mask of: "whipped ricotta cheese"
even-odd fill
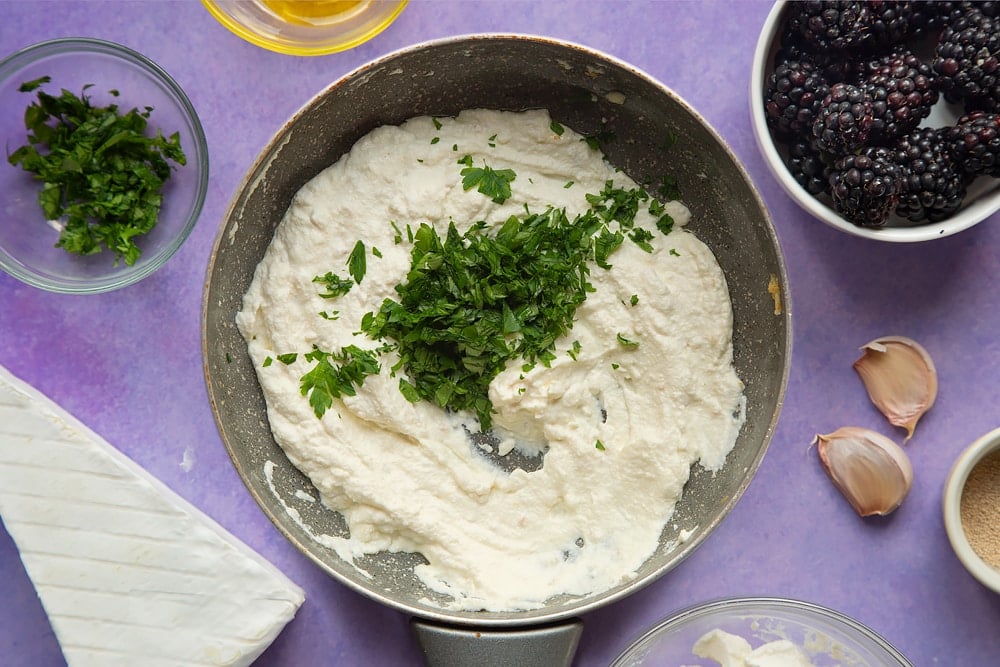
[[[448,608],[498,611],[538,608],[556,594],[587,595],[627,582],[654,551],[695,462],[710,470],[720,470],[744,420],[743,386],[732,366],[732,312],[725,278],[711,251],[683,226],[691,215],[679,201],[665,204],[676,225],[667,235],[656,229],[656,218],[641,206],[635,223],[654,233],[652,253],[627,239],[609,258],[612,269],[590,268],[594,290],[578,309],[572,329],[556,343],[554,361],[525,370],[515,362],[493,380],[489,391],[499,443],[489,445],[468,436],[478,428],[473,415],[449,413],[426,401],[412,403],[401,394],[392,351],[381,356],[381,373],[367,377],[355,396],[339,398],[320,420],[300,392],[300,379],[311,367],[302,353],[312,349],[377,348],[382,344],[358,333],[362,317],[395,293],[410,269],[410,231],[426,222],[444,236],[451,221],[461,232],[478,220],[493,229],[513,215],[562,207],[570,218],[588,209],[587,194],[598,193],[609,179],[622,188],[638,187],[572,130],[553,124],[546,110],[512,113],[470,109],[453,118],[420,117],[371,131],[337,162],[306,183],[294,198],[253,278],[237,318],[265,395],[271,430],[291,462],[313,481],[325,505],[346,517],[350,538],[332,538],[339,555],[350,561],[374,552],[419,552],[428,561],[415,571],[426,587],[449,598]],[[462,184],[460,159],[468,154],[476,166],[514,170],[510,198],[502,203]],[[369,251],[364,279],[337,299],[323,299],[313,278],[332,271],[346,277],[349,257],[359,239]],[[544,455],[542,466],[530,472],[496,463],[513,450]],[[293,363],[266,362],[292,352],[300,353]]]
[[[771,641],[754,648],[745,638],[716,628],[702,636],[693,646],[692,651],[697,656],[715,661],[722,667],[813,667],[813,664],[799,647],[789,640],[782,639]]]

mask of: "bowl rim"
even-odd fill
[[[254,45],[267,50],[285,55],[302,56],[319,56],[332,54],[352,49],[370,40],[385,30],[400,15],[410,0],[395,0],[384,4],[392,10],[376,18],[369,27],[356,37],[345,39],[341,36],[327,38],[313,45],[290,44],[259,33],[249,28],[243,23],[234,19],[222,9],[218,0],[201,0],[202,5],[218,22],[235,35]]]
[[[899,667],[913,667],[908,659],[886,639],[863,623],[843,613],[819,604],[793,598],[758,596],[718,598],[685,607],[661,619],[645,630],[626,647],[611,663],[611,667],[624,667],[627,663],[623,662],[632,652],[664,630],[679,626],[690,620],[710,615],[716,612],[747,612],[759,606],[771,606],[783,611],[800,612],[804,611],[819,616],[835,625],[859,633],[883,649],[892,657],[896,659]]]
[[[969,573],[984,586],[1000,594],[1000,571],[988,564],[973,548],[964,530],[961,519],[961,500],[968,477],[972,470],[989,454],[1000,451],[1000,426],[980,437],[964,448],[954,462],[945,483],[942,500],[942,506],[944,525],[948,539],[958,559]]]
[[[775,0],[759,33],[752,60],[749,97],[750,101],[751,127],[757,144],[769,169],[787,195],[801,208],[814,217],[834,228],[855,236],[882,241],[911,243],[943,238],[968,229],[1000,210],[1000,191],[991,197],[980,197],[966,203],[960,214],[939,222],[909,226],[870,228],[857,226],[844,219],[810,194],[792,178],[776,148],[765,118],[763,95],[769,52],[781,26],[784,11],[790,0]]]
[[[138,268],[86,281],[66,281],[42,276],[18,262],[10,262],[7,252],[0,252],[0,269],[27,284],[51,292],[69,294],[94,294],[115,290],[136,283],[153,273],[178,251],[192,231],[200,216],[208,190],[209,172],[208,144],[199,116],[185,91],[165,69],[148,57],[131,48],[113,41],[88,37],[62,37],[37,42],[22,48],[0,60],[0,73],[11,67],[11,76],[21,69],[23,60],[27,64],[34,63],[38,55],[64,55],[79,52],[104,54],[137,66],[151,75],[165,87],[190,125],[194,152],[188,150],[189,164],[197,170],[198,177],[191,211],[181,230],[162,248]]]

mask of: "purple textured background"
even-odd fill
[[[759,155],[750,128],[747,93],[752,51],[771,2],[413,1],[396,22],[371,42],[345,53],[315,58],[286,57],[253,46],[228,33],[195,0],[127,2],[0,1],[0,56],[48,37],[85,36],[109,39],[139,50],[163,66],[185,89],[202,118],[210,147],[211,185],[200,222],[180,252],[155,275],[124,290],[97,296],[63,296],[41,292],[0,273],[0,363],[48,395],[278,566],[306,590],[308,600],[257,665],[268,666],[338,664],[417,665],[421,660],[404,616],[344,588],[295,551],[259,511],[230,464],[210,413],[201,368],[199,314],[205,269],[220,220],[244,172],[280,124],[320,89],[357,66],[392,50],[431,38],[491,30],[540,34],[578,42],[626,60],[661,80],[696,107],[724,137],[752,175],[772,214],[786,256],[793,298],[794,358],[784,411],[770,450],[749,490],[721,527],[684,564],[636,595],[588,615],[576,665],[605,665],[651,623],[685,606],[718,597],[748,595],[788,596],[823,604],[857,618],[890,640],[919,667],[1000,664],[1000,599],[967,575],[949,548],[939,511],[942,488],[951,463],[966,444],[999,425],[1000,223],[997,217],[954,237],[918,245],[892,245],[848,237],[806,216],[782,193]],[[827,480],[809,444],[814,434],[849,424],[870,427],[900,439],[871,405],[851,367],[859,345],[883,334],[908,335],[924,343],[939,365],[940,396],[908,447],[916,473],[912,492],[902,507],[887,520],[860,520]],[[56,641],[8,534],[0,532],[0,664],[36,667],[63,664]],[[181,469],[185,447],[195,452],[193,468]]]

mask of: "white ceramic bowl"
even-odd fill
[[[714,661],[699,660],[691,651],[695,642],[707,632],[717,629],[741,636],[754,647],[773,640],[786,639],[803,648],[812,663],[818,667],[911,667],[911,663],[896,649],[878,634],[857,621],[836,611],[812,603],[782,598],[730,598],[705,603],[684,610],[658,623],[643,634],[612,663],[612,667],[699,665],[716,665]]]
[[[945,484],[943,496],[943,509],[945,529],[955,554],[967,570],[982,584],[1000,594],[1000,571],[992,567],[981,558],[971,546],[962,524],[960,509],[963,492],[970,473],[980,461],[990,453],[1000,450],[1000,427],[978,439],[966,448],[955,461]]]
[[[785,166],[783,146],[776,142],[767,124],[763,101],[769,77],[773,71],[773,60],[776,52],[788,4],[787,0],[777,0],[766,18],[755,49],[750,84],[750,98],[752,127],[759,147],[766,162],[784,190],[803,210],[836,229],[861,237],[892,242],[914,242],[946,237],[971,227],[1000,210],[1000,180],[981,176],[970,187],[962,207],[948,219],[934,223],[912,223],[893,214],[883,228],[860,227],[840,217],[830,205],[814,197],[796,182]],[[959,117],[962,109],[941,100],[922,125],[939,127],[949,125]]]

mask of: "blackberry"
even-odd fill
[[[911,3],[897,0],[871,0],[854,2],[841,0],[810,0],[792,3],[788,20],[789,29],[800,34],[811,48],[816,51],[832,50],[854,54],[868,51],[876,47],[901,43],[910,32],[914,11]]]
[[[949,144],[954,160],[967,174],[1000,177],[1000,115],[978,111],[974,111],[959,118],[956,125],[945,130],[945,136]]]
[[[806,135],[810,132],[820,106],[829,92],[829,86],[815,66],[807,61],[787,61],[776,68],[769,79],[765,100],[765,111],[768,124],[780,137],[791,138]]]
[[[856,62],[852,59],[844,58],[841,53],[818,50],[806,43],[800,32],[788,29],[787,25],[780,35],[779,42],[780,46],[774,57],[773,62],[775,68],[788,61],[804,61],[812,63],[820,72],[828,84],[855,80],[856,75]]]
[[[928,116],[938,99],[938,93],[934,85],[934,73],[931,67],[908,50],[903,49],[882,57],[863,63],[860,86],[872,102],[873,123],[871,131],[871,142],[881,145],[889,145],[900,137],[917,128],[921,120]]]
[[[874,120],[871,102],[862,89],[846,83],[838,83],[830,87],[830,92],[822,103],[813,125],[812,130],[817,146],[821,151],[841,155],[852,152],[864,146],[868,140]]]
[[[799,185],[813,196],[829,192],[829,169],[822,153],[815,148],[812,142],[807,139],[801,139],[789,145],[788,156],[785,161],[789,172]]]
[[[855,225],[867,227],[882,227],[898,204],[902,187],[902,172],[896,164],[891,150],[884,147],[869,147],[859,154],[843,156],[835,162],[829,177],[830,191],[835,211]]]
[[[957,2],[948,0],[928,1],[911,2],[910,30],[911,36],[917,39],[933,34],[941,30],[955,11],[961,11],[960,6],[969,3]]]
[[[991,18],[976,7],[958,13],[943,30],[935,50],[933,68],[938,77],[938,86],[949,103],[963,103],[968,111],[977,109],[991,111],[1000,109],[1000,19]]]
[[[878,45],[894,45],[902,43],[912,31],[911,26],[914,20],[914,3],[902,1],[886,0],[869,0],[865,4],[869,14],[869,27],[874,43]]]
[[[873,43],[873,37],[870,28],[871,18],[865,2],[853,2],[834,0],[809,0],[802,2],[790,3],[788,22],[789,29],[800,34],[808,45],[815,51],[854,51],[866,49]]]
[[[919,128],[900,140],[896,148],[896,162],[903,171],[903,190],[896,210],[897,214],[913,222],[936,222],[947,218],[961,206],[966,192],[966,176],[955,162],[946,136],[947,132],[933,128]]]

